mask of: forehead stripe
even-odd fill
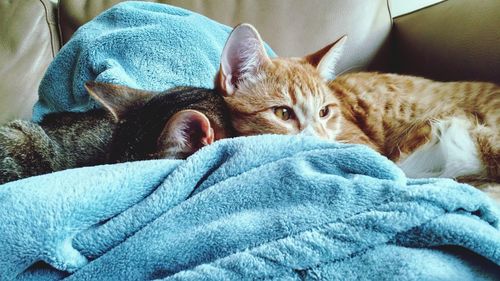
[[[297,104],[297,102],[296,91],[289,91],[288,93],[291,99],[293,105]]]

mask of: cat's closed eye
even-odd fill
[[[290,119],[294,117],[294,113],[292,109],[288,107],[284,106],[280,106],[278,107],[274,107],[273,110],[274,114],[279,118],[284,121],[288,121]]]

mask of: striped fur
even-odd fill
[[[248,24],[236,27],[231,36],[239,33],[238,44],[227,43],[221,61],[225,65],[218,74],[217,85],[230,109],[233,126],[239,135],[248,135],[268,133],[287,134],[307,133],[331,140],[368,145],[397,163],[411,176],[439,176],[457,178],[469,182],[486,181],[500,182],[500,86],[491,83],[475,82],[438,82],[419,77],[391,74],[361,72],[342,75],[331,81],[345,38],[303,58],[268,58],[265,52],[262,41],[256,30]],[[293,110],[293,118],[282,120],[274,113],[274,109],[284,106]],[[326,105],[330,110],[328,116],[321,118],[319,112]],[[238,53],[244,53],[245,57],[238,57]],[[426,173],[417,171],[431,171]]]

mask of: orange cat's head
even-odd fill
[[[341,117],[339,101],[330,91],[326,83],[334,77],[334,67],[341,55],[345,37],[313,54],[300,58],[269,58],[265,50],[263,42],[255,28],[248,24],[241,24],[235,28],[229,37],[222,53],[220,69],[217,77],[216,86],[230,108],[233,125],[239,135],[250,135],[270,133],[281,134],[303,134],[314,135],[327,139],[334,140],[340,130]]]

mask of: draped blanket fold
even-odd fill
[[[154,160],[74,169],[17,181],[0,186],[0,248],[0,276],[6,280],[17,278],[21,280],[96,280],[205,280],[294,279],[353,280],[366,279],[391,280],[493,280],[500,271],[500,241],[497,206],[483,193],[469,186],[445,179],[410,180],[389,160],[364,146],[324,142],[313,137],[263,135],[222,140],[204,148],[186,160]]]

